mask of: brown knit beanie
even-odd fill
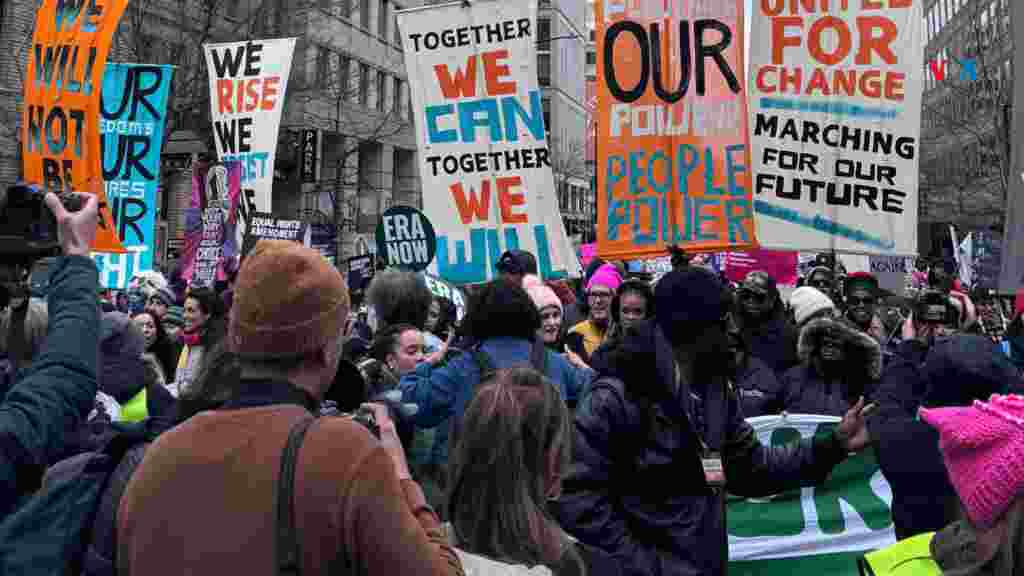
[[[350,308],[349,292],[341,274],[315,251],[295,242],[282,240],[260,240],[244,261],[237,278],[233,305],[230,316],[229,341],[234,352],[242,356],[288,358],[319,349],[341,333]]]

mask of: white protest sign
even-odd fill
[[[536,1],[476,0],[471,3],[455,2],[398,12],[418,141],[424,212],[436,230],[438,250],[429,271],[455,284],[483,283],[496,275],[495,265],[503,251],[519,248],[535,254],[541,276],[546,279],[580,275],[580,267],[572,244],[566,234],[557,203],[549,147],[536,68]]]
[[[754,2],[752,18],[751,59],[749,76],[750,120],[755,219],[760,246],[773,249],[912,256],[917,254],[918,189],[923,68],[922,2],[893,0],[886,2]]]
[[[241,183],[244,213],[273,211],[271,199],[275,155],[281,115],[283,109],[295,42],[295,38],[254,40],[241,42],[204,45],[210,88],[211,118],[218,157],[222,162],[237,161],[242,165]]]

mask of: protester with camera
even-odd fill
[[[280,568],[278,527],[291,518],[294,540],[283,544],[303,550],[295,569],[304,574],[327,574],[344,566],[351,574],[462,574],[458,558],[444,539],[436,514],[426,505],[420,486],[411,480],[405,455],[386,409],[374,404],[374,419],[380,431],[380,442],[358,423],[346,418],[313,418],[338,369],[350,305],[348,292],[339,272],[314,251],[294,242],[261,240],[246,259],[238,276],[227,342],[239,365],[237,393],[217,410],[200,413],[165,434],[149,448],[122,501],[118,534],[118,574],[129,575],[258,573]],[[299,439],[293,484],[280,473],[286,445],[294,434]],[[279,502],[291,503],[292,516],[279,515]]]
[[[98,273],[90,254],[98,223],[98,202],[94,196],[85,196],[82,208],[73,214],[66,209],[56,195],[48,194],[44,200],[56,218],[62,255],[53,270],[48,298],[49,318],[48,334],[43,348],[28,370],[22,372],[0,406],[0,440],[3,446],[0,457],[0,518],[10,514],[22,498],[37,489],[45,467],[55,461],[93,406],[97,388],[99,323],[99,308],[97,299]]]

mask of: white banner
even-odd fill
[[[751,45],[750,88],[750,122],[757,240],[765,248],[911,256],[917,253],[919,139],[923,83],[922,2],[895,0],[884,2],[816,3],[807,11],[808,2],[754,2]]]
[[[837,466],[823,485],[764,499],[730,499],[728,506],[729,557],[731,562],[758,561],[773,559],[831,555],[854,558],[860,553],[888,546],[896,541],[891,516],[892,491],[877,465],[873,451],[869,449]],[[837,416],[792,415],[766,416],[748,419],[763,444],[767,446],[786,444],[800,439],[830,434],[840,420]],[[843,559],[855,569],[855,563]]]
[[[579,263],[561,220],[551,165],[552,157],[544,123],[542,96],[536,72],[536,1],[476,0],[468,5],[458,2],[398,12],[418,141],[424,211],[437,233],[437,256],[428,271],[456,284],[482,283],[494,277],[497,260],[504,251],[517,248],[534,253],[543,279],[580,275]]]
[[[275,154],[281,115],[283,110],[295,42],[295,38],[287,38],[204,45],[210,86],[212,123],[218,157],[221,162],[239,161],[242,167],[241,190],[245,215],[256,212],[272,213],[272,195]]]

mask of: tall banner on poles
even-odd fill
[[[25,180],[56,192],[67,191],[95,193],[101,206],[100,226],[93,248],[98,251],[121,253],[125,251],[117,235],[104,183],[106,178],[102,164],[101,124],[101,87],[104,80],[104,70],[113,37],[128,0],[109,0],[102,2],[43,0],[39,3],[25,77],[22,128],[22,150]],[[131,135],[119,134],[116,138],[126,145],[133,140]]]
[[[125,290],[129,281],[138,273],[152,270],[156,243],[157,188],[160,181],[160,156],[164,134],[166,111],[173,70],[172,66],[139,64],[107,64],[102,87],[101,120],[100,125],[104,179],[118,238],[127,252],[123,254],[94,252],[101,285],[106,288]]]
[[[241,184],[243,168],[239,162],[193,165],[193,193],[191,207],[185,211],[185,243],[182,255],[182,278],[191,286],[213,287],[216,281],[226,279],[225,262],[239,256],[238,230],[241,201]]]
[[[217,154],[221,162],[237,162],[241,171],[242,217],[254,212],[271,212],[274,162],[280,123],[291,66],[295,42],[295,38],[286,38],[204,45],[211,96],[211,116]]]
[[[536,67],[536,31],[537,1],[477,0],[470,4],[455,2],[398,12],[417,134],[424,212],[436,230],[436,258],[427,270],[454,284],[482,283],[496,276],[495,266],[502,252],[512,249],[523,249],[536,255],[541,276],[546,279],[579,276],[580,270],[574,249],[567,236],[559,213],[551,164],[553,152],[549,146]]]
[[[667,246],[675,243],[691,252],[750,247],[755,243],[750,184],[746,97],[743,72],[744,0],[697,2],[680,0],[595,1],[597,29],[597,154],[598,254],[605,259],[641,259],[664,254]]]
[[[923,80],[922,1],[892,0],[885,2],[786,2],[779,0],[755,1],[751,36],[750,101],[754,201],[758,240],[762,246],[775,249],[911,256],[917,253],[919,143]]]
[[[764,499],[746,499],[729,496],[727,516],[730,566],[729,574],[766,576],[800,574],[819,574],[860,576],[856,560],[864,553],[896,543],[891,514],[892,491],[879,468],[871,448],[848,459],[833,470],[824,484],[811,488],[803,488]],[[839,417],[809,415],[759,416],[748,420],[765,446],[788,444],[797,440],[830,434],[840,421]]]

